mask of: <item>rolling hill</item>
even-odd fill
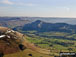
[[[25,25],[20,27],[19,25],[19,27],[15,27],[14,30],[21,29],[19,30],[26,31],[33,31],[34,30],[38,32],[61,32],[72,33],[76,33],[76,25],[73,25],[65,23],[50,23],[44,22],[40,20],[38,20],[29,24],[25,24]]]
[[[0,56],[10,57],[10,55],[12,55],[12,57],[15,57],[15,56],[13,56],[14,55],[16,54],[18,55],[18,54],[22,54],[22,53],[25,54],[24,56],[27,56],[28,57],[28,56],[33,56],[30,54],[28,56],[26,55],[26,53],[30,53],[31,51],[32,53],[36,53],[36,54],[44,54],[45,56],[49,56],[45,54],[50,54],[50,51],[45,49],[41,49],[41,48],[37,47],[35,45],[27,41],[26,39],[27,38],[27,36],[25,36],[24,34],[22,34],[16,31],[14,31],[8,28],[5,27],[0,27]],[[6,54],[7,56],[5,56]],[[37,55],[34,55],[37,56]],[[30,51],[28,52],[28,51]],[[23,55],[22,56],[23,56]]]

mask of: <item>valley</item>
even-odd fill
[[[14,30],[15,32],[16,30],[17,35],[16,35],[13,33],[8,34],[12,36],[8,36],[8,40],[3,41],[2,39],[0,45],[2,46],[3,44],[3,47],[7,45],[4,44],[7,42],[12,43],[12,46],[8,47],[7,46],[8,50],[6,50],[6,53],[5,50],[1,48],[3,50],[4,50],[5,53],[4,54],[7,54],[3,56],[6,57],[11,57],[9,56],[14,57],[12,56],[17,57],[52,57],[59,56],[59,53],[62,52],[76,52],[76,26],[75,24],[59,23],[50,23],[40,20],[33,21],[22,19],[17,18],[20,20],[15,19],[13,22],[12,19],[7,19],[7,21],[1,20],[0,23],[2,24],[1,27],[4,26],[4,27],[8,27]],[[4,31],[3,32],[5,32],[7,30],[9,30],[4,28],[0,30]],[[14,50],[12,52],[10,51],[9,51],[9,55],[7,51],[9,50]],[[5,35],[2,34],[0,37],[4,37]],[[19,40],[14,41],[17,37]],[[14,38],[15,36],[15,39],[10,39],[10,37]],[[8,22],[10,22],[11,25],[10,26]],[[15,27],[15,24],[19,24],[17,25]],[[12,47],[15,45],[16,45],[16,47]],[[23,48],[20,47],[23,46]],[[11,47],[12,49],[9,48]],[[19,32],[21,33],[18,33]],[[13,54],[10,54],[11,53]]]

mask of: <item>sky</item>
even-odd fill
[[[0,0],[0,16],[25,16],[38,17],[72,17],[76,18],[76,0]]]

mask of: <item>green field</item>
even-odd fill
[[[35,34],[35,33],[31,31],[31,33],[29,30],[29,33],[25,33],[27,36],[28,34],[27,40],[28,40],[32,43],[33,43],[37,46],[43,48],[50,49],[54,50],[54,49],[59,51],[63,50],[61,51],[71,51],[76,52],[76,39],[75,41],[76,37],[76,34],[65,33],[57,32],[47,32]],[[55,37],[54,38],[54,36],[55,36]]]

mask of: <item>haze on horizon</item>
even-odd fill
[[[76,17],[76,0],[0,0],[0,16],[25,16],[38,17]]]

